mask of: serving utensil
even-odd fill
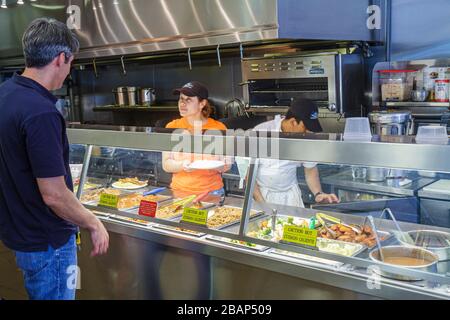
[[[382,250],[381,242],[380,241],[376,227],[374,221],[373,217],[370,214],[367,218],[372,226],[373,231],[374,229],[375,237],[379,251],[380,259],[383,263],[384,262],[384,258]]]
[[[160,187],[162,188],[157,188],[143,193],[143,196],[151,195],[159,193],[167,189],[166,187]]]

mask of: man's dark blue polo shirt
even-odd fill
[[[64,176],[68,189],[73,189],[69,166],[69,148],[64,120],[55,107],[56,99],[50,92],[38,83],[30,79],[16,74],[9,80],[0,85],[0,238],[6,246],[13,250],[20,251],[46,251],[49,244],[54,248],[58,248],[67,242],[70,236],[76,232],[76,227],[57,216],[44,202],[39,190],[36,178],[46,178]]]

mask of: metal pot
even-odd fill
[[[125,106],[128,104],[127,93],[127,88],[125,87],[119,87],[114,90],[113,91],[115,102],[115,104],[121,106]]]
[[[127,87],[127,91],[128,103],[129,106],[133,106],[137,105],[138,99],[138,88],[134,87]]]
[[[408,243],[404,241],[400,237],[398,240],[403,244],[409,246],[414,246],[423,248],[434,253],[438,256],[440,263],[438,263],[438,272],[443,273],[450,272],[450,260],[450,233],[445,232],[436,230],[413,230],[406,233],[414,240],[414,244]]]
[[[408,135],[412,127],[412,119],[411,112],[391,112],[381,111],[379,112],[371,112],[368,116],[370,121],[373,134],[380,135]]]
[[[384,168],[377,168],[369,167],[367,170],[367,180],[373,182],[383,182],[386,178],[388,170]]]
[[[437,264],[439,257],[435,253],[421,248],[409,246],[386,246],[382,247],[383,253],[383,258],[392,257],[407,257],[423,259],[427,261],[427,263],[423,265],[417,266],[404,266],[393,264],[381,262],[379,255],[379,249],[376,249],[371,252],[369,256],[370,256],[371,260],[379,262],[387,266],[396,266],[411,269],[429,272],[437,272]],[[389,278],[400,280],[411,281],[423,280],[418,278],[390,272],[388,272],[375,268],[374,271],[382,276]]]
[[[156,89],[150,88],[140,88],[138,91],[138,98],[139,105],[143,105],[148,106],[154,105],[156,99],[155,90]]]

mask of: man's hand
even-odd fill
[[[340,201],[336,195],[335,194],[331,194],[321,193],[322,194],[318,194],[315,198],[316,203],[339,203]]]
[[[102,255],[106,253],[108,249],[109,245],[109,237],[108,233],[102,223],[96,217],[96,222],[95,226],[91,229],[88,231],[90,231],[91,239],[93,246],[90,256],[93,257],[98,255]]]

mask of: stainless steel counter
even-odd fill
[[[347,170],[334,175],[324,177],[321,179],[323,184],[328,184],[337,187],[345,188],[353,190],[372,192],[371,193],[377,192],[385,194],[390,194],[400,196],[416,196],[418,190],[436,181],[435,179],[424,178],[416,176],[407,177],[412,181],[409,185],[399,186],[400,179],[387,179],[382,182],[372,182],[361,179],[353,179],[351,170]]]
[[[374,289],[369,284],[365,272],[346,266],[339,268],[309,261],[279,257],[269,252],[258,252],[208,240],[147,227],[129,226],[113,221],[103,220],[113,239],[109,254],[98,259],[92,259],[88,257],[90,246],[87,233],[83,237],[85,244],[79,259],[82,272],[82,288],[77,298],[85,299],[96,298],[95,294],[105,298],[119,298],[119,291],[123,297],[146,298],[150,297],[192,299],[202,298],[223,299],[260,299],[265,298],[280,299],[371,299],[375,298],[390,299],[450,299],[450,295],[445,286],[440,289],[429,289],[404,282],[380,278],[380,289]]]

